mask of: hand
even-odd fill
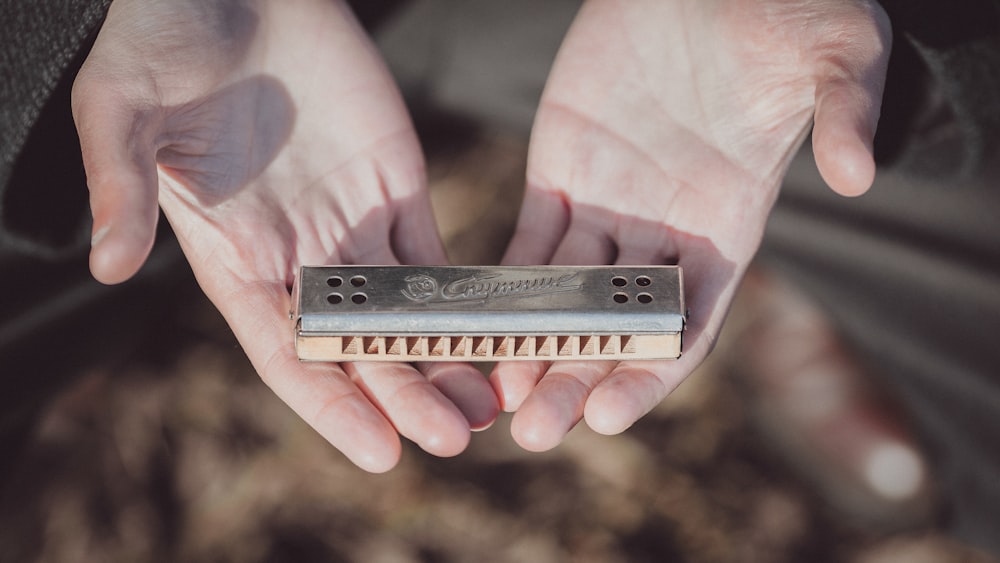
[[[513,438],[528,450],[553,448],[582,417],[594,431],[610,434],[623,431],[662,400],[703,360],[712,348],[742,274],[759,245],[765,222],[790,159],[813,126],[813,145],[819,169],[830,187],[846,196],[863,193],[874,179],[872,141],[878,116],[890,42],[888,19],[872,0],[590,0],[584,4],[560,50],[537,113],[530,146],[526,194],[518,226],[504,260],[511,264],[680,264],[684,269],[690,315],[683,358],[667,362],[499,364],[490,378],[505,410],[518,410],[512,421]]]
[[[445,259],[425,192],[424,167],[416,136],[393,82],[345,3],[325,0],[288,0],[284,2],[116,0],[74,87],[73,106],[88,178],[95,224],[90,266],[96,278],[109,284],[124,281],[140,267],[152,245],[159,203],[171,224],[202,288],[223,314],[265,382],[304,419],[361,468],[382,472],[396,464],[401,452],[397,431],[435,455],[455,455],[467,446],[470,430],[490,425],[498,410],[494,394],[482,376],[469,365],[435,365],[422,374],[407,364],[299,364],[294,351],[288,289],[300,264],[443,263]]]

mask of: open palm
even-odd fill
[[[426,195],[422,154],[399,95],[376,53],[344,3],[318,0],[248,3],[226,0],[195,2],[116,0],[74,87],[74,115],[80,135],[95,221],[91,268],[97,278],[110,284],[125,280],[139,268],[151,248],[159,205],[169,220],[202,288],[223,314],[266,383],[301,416],[360,467],[374,471],[386,470],[399,460],[399,432],[435,455],[455,455],[467,445],[470,429],[490,424],[498,409],[490,385],[469,365],[434,366],[421,373],[407,364],[300,365],[294,353],[288,289],[300,264],[351,263],[355,264],[440,263],[445,261]]]
[[[564,42],[546,86],[532,133],[524,207],[505,259],[507,263],[606,264],[680,264],[684,269],[690,315],[683,358],[675,362],[498,364],[491,379],[506,410],[518,410],[511,424],[515,439],[529,450],[553,448],[582,417],[599,432],[619,433],[652,408],[687,376],[711,350],[741,276],[759,245],[765,223],[789,161],[813,126],[814,151],[823,177],[833,189],[848,196],[864,192],[875,177],[870,147],[878,116],[890,42],[887,17],[874,2],[831,0],[589,0],[583,7]]]

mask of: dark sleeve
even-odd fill
[[[55,256],[70,248],[85,244],[89,221],[85,182],[79,148],[69,104],[72,81],[106,13],[110,0],[0,0],[0,245],[40,256]]]
[[[906,114],[912,110],[919,92],[927,80],[933,81],[936,90],[941,95],[961,138],[961,151],[940,155],[941,161],[933,164],[943,171],[964,174],[973,174],[1000,149],[1000,0],[880,0],[892,20],[894,42],[883,112],[890,139],[881,143],[883,155],[893,156],[901,148],[900,133],[915,125]]]

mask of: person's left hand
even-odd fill
[[[517,228],[504,260],[510,264],[680,264],[684,270],[690,316],[681,360],[661,362],[611,362],[499,363],[490,377],[505,410],[518,410],[512,421],[513,438],[528,450],[553,448],[582,417],[599,433],[620,433],[656,405],[687,376],[711,351],[737,286],[756,249],[788,163],[813,124],[813,148],[822,176],[833,189],[847,196],[864,192],[873,182],[872,140],[879,112],[890,43],[888,18],[874,0],[587,0],[563,44],[549,78],[532,130],[525,197]]]
[[[329,0],[284,0],[277,2],[150,0],[116,0],[74,86],[73,103],[91,196],[95,228],[90,270],[101,282],[118,283],[138,270],[152,246],[159,204],[171,224],[202,288],[227,320],[263,380],[308,423],[359,466],[370,471],[386,471],[400,459],[400,433],[435,455],[454,455],[466,448],[471,430],[489,425],[499,411],[494,394],[480,373],[469,365],[435,365],[421,372],[407,363],[301,364],[294,350],[289,289],[300,265],[446,262],[427,198],[423,159],[414,131],[393,81],[345,2]]]

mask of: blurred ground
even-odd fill
[[[524,454],[509,439],[507,416],[474,438],[468,452],[454,459],[436,459],[408,445],[401,466],[385,475],[369,475],[353,467],[285,407],[260,382],[216,312],[201,298],[182,304],[130,357],[91,369],[48,408],[29,447],[4,488],[0,513],[0,561],[104,562],[353,561],[403,562],[498,561],[638,561],[930,563],[992,560],[952,542],[925,522],[904,530],[876,529],[832,511],[775,454],[748,421],[747,404],[720,361],[710,362],[656,410],[620,437],[603,437],[579,427],[562,446],[547,454]],[[433,199],[452,258],[457,263],[497,262],[516,215],[525,159],[524,143],[504,136],[478,136],[469,142],[430,147]]]

